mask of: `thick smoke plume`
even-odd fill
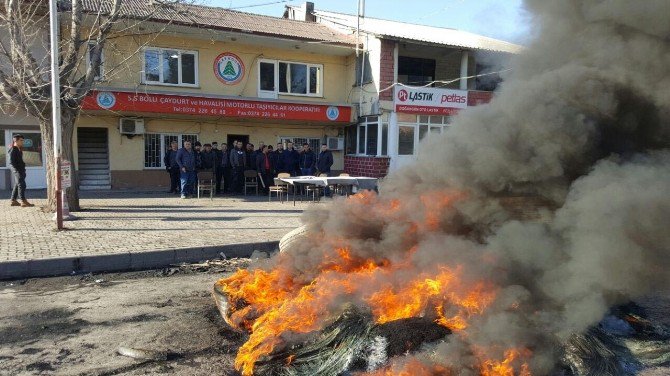
[[[336,249],[346,247],[354,258],[404,264],[399,272],[382,274],[373,283],[400,289],[419,275],[437,275],[444,266],[457,270],[460,280],[455,289],[489,283],[496,296],[484,313],[470,317],[463,335],[450,335],[443,343],[394,364],[390,374],[398,374],[407,362],[415,370],[448,370],[460,375],[481,374],[480,359],[503,359],[505,349],[519,349],[533,374],[548,374],[560,355],[561,343],[602,319],[610,307],[642,296],[670,281],[670,0],[570,0],[562,1],[526,0],[538,37],[511,64],[512,69],[491,104],[467,110],[453,119],[452,127],[441,136],[425,141],[415,163],[387,177],[378,196],[353,197],[323,210],[309,211],[304,218],[309,227],[309,238],[266,267],[288,270],[294,282],[307,284],[321,273],[324,263],[341,257]],[[321,315],[335,314],[345,300],[367,307],[373,286],[362,286],[353,294],[342,293],[334,300],[319,301]],[[537,217],[520,220],[511,202],[542,206]]]

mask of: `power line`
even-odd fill
[[[278,4],[292,2],[296,0],[280,0],[278,1],[270,2],[257,4],[245,5],[247,6],[231,7],[225,9],[231,10],[235,10],[248,8],[265,6]]]

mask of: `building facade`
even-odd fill
[[[312,2],[299,6],[287,6],[284,17],[291,19],[302,19],[326,25],[343,33],[355,36],[363,47],[357,52],[351,101],[358,114],[357,124],[347,127],[344,170],[350,174],[383,177],[391,170],[399,168],[413,160],[423,139],[447,132],[452,116],[470,107],[489,102],[500,76],[494,73],[512,55],[522,50],[518,45],[457,30],[418,25],[314,9]]]

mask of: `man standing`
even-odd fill
[[[302,150],[300,153],[300,167],[301,175],[305,176],[309,176],[314,175],[316,163],[316,155],[311,149],[308,143],[304,143]]]
[[[223,173],[221,166],[222,154],[221,150],[219,150],[218,146],[218,142],[214,141],[216,142],[212,142],[212,150],[215,154],[215,194],[221,194],[221,184]]]
[[[221,186],[221,180],[218,180],[217,187],[219,193],[229,193],[231,184],[231,172],[230,155],[227,143],[222,143],[221,148],[221,158],[219,158],[219,167],[216,173],[220,172],[222,177],[223,182],[223,186]]]
[[[317,162],[317,166],[318,174],[325,174],[330,176],[331,168],[333,164],[333,157],[332,153],[328,148],[327,144],[322,144],[321,149]],[[324,191],[326,196],[330,196],[330,189],[327,185]]]
[[[262,154],[263,152],[263,148],[265,145],[263,141],[260,141],[259,143],[259,147],[256,152],[256,154]]]
[[[181,198],[185,199],[193,195],[196,176],[196,157],[195,153],[192,149],[190,141],[184,141],[184,147],[178,151],[176,159],[178,165],[180,169],[181,193]]]
[[[170,191],[167,193],[180,193],[180,186],[179,188],[180,181],[180,171],[179,166],[176,161],[176,157],[178,152],[178,141],[172,141],[170,145],[170,149],[166,153],[164,157],[164,163],[166,170],[169,174],[170,178]]]
[[[9,152],[10,168],[14,183],[13,192],[12,190],[10,206],[33,207],[34,205],[28,202],[25,197],[26,184],[25,180],[26,176],[26,167],[23,158],[22,150],[24,142],[24,136],[20,134],[15,134],[13,137],[13,143]],[[21,200],[20,204],[17,200]]]
[[[291,173],[291,176],[296,176],[296,173],[299,173],[300,169],[299,168],[300,155],[293,147],[293,143],[288,141],[287,145],[287,149],[282,153],[283,159],[283,165],[285,172]]]
[[[283,152],[284,152],[282,143],[278,143],[275,151],[273,155],[274,165],[274,166],[276,173],[281,173],[285,172],[284,168],[283,157]]]
[[[250,143],[246,144],[246,148],[245,155],[246,153],[245,160],[246,161],[245,168],[247,170],[256,170],[256,152],[254,148],[254,145]]]
[[[204,144],[204,151],[202,151],[200,155],[201,157],[201,170],[209,170],[214,171],[217,164],[216,161],[216,153],[212,149],[212,144]]]
[[[236,148],[230,152],[230,162],[232,170],[232,185],[231,190],[237,194],[241,194],[243,189],[244,181],[244,171],[246,163],[246,154],[242,147],[242,142],[236,142]]]
[[[272,165],[272,161],[270,157],[269,150],[267,146],[263,146],[262,152],[256,156],[256,168],[259,178],[263,181],[260,184],[262,190],[265,194],[269,194],[269,187],[273,185],[274,172],[273,174],[274,167]]]

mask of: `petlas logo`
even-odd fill
[[[467,97],[462,95],[455,94],[447,95],[446,94],[441,96],[441,100],[440,103],[458,103],[463,104],[467,103]]]
[[[463,104],[467,103],[467,96],[454,93],[448,94],[443,94],[425,91],[409,91],[402,89],[398,91],[397,97],[400,102],[434,102],[438,100],[440,104],[447,104],[451,103],[456,104]]]

